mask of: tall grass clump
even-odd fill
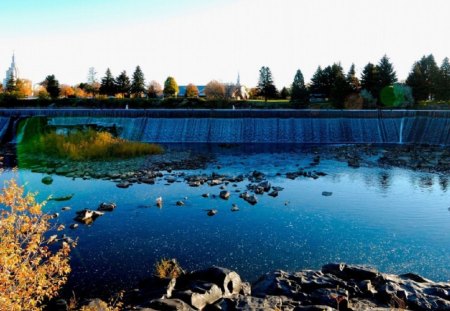
[[[80,130],[73,131],[67,134],[59,134],[54,131],[40,135],[25,144],[24,149],[31,152],[76,161],[95,160],[119,158],[125,158],[164,153],[163,149],[160,145],[139,142],[135,142],[115,137],[110,133],[102,131],[96,131],[92,129]]]

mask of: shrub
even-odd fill
[[[49,247],[44,236],[51,228],[50,216],[42,213],[42,208],[45,203],[36,203],[35,194],[31,193],[24,194],[24,187],[18,185],[14,179],[7,182],[0,195],[0,301],[1,310],[42,310],[42,301],[56,296],[61,286],[67,281],[67,277],[70,272],[69,258],[70,244],[63,242],[61,248],[52,252]]]
[[[176,278],[183,274],[184,272],[179,264],[176,260],[177,259],[167,259],[163,258],[155,264],[155,275],[159,278]]]

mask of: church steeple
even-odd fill
[[[237,81],[236,85],[239,86],[240,86],[240,74],[238,71]]]

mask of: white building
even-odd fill
[[[16,82],[19,77],[19,72],[15,62],[15,56],[13,53],[12,57],[12,61],[10,67],[6,72],[6,75],[4,80],[3,81],[3,88],[6,88],[7,85],[9,80],[11,79],[11,76]]]

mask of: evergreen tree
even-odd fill
[[[378,70],[379,88],[381,89],[384,87],[392,85],[396,82],[397,82],[396,72],[394,70],[392,63],[390,63],[389,59],[385,54],[381,59],[378,65]]]
[[[100,88],[100,93],[104,95],[110,96],[114,96],[117,92],[116,82],[109,68],[108,68],[105,74],[105,77],[102,78]]]
[[[130,91],[131,89],[131,94],[135,97],[142,97],[142,96],[145,92],[145,80],[144,75],[140,67],[141,66],[137,66],[133,74],[131,86]]]
[[[306,107],[309,102],[309,94],[304,82],[304,78],[302,73],[300,69],[298,69],[294,77],[294,80],[291,86],[291,101],[297,106],[302,107]]]
[[[284,86],[280,92],[280,98],[283,99],[287,99],[289,97],[290,93],[290,91],[285,87]]]
[[[329,97],[333,103],[335,107],[340,109],[344,108],[344,103],[346,98],[351,92],[351,90],[341,65],[335,63],[327,70],[329,73],[325,74],[329,77],[327,78],[329,86]]]
[[[439,69],[436,63],[432,54],[422,57],[420,61],[416,62],[405,83],[412,88],[413,92],[414,99],[417,101],[422,100],[434,99],[439,79]]]
[[[356,65],[352,64],[347,74],[346,80],[351,89],[352,92],[358,92],[360,89],[361,85],[359,80],[356,75],[355,66]]]
[[[179,91],[178,85],[174,78],[170,76],[165,80],[163,92],[165,96],[172,97],[176,97]]]
[[[47,92],[53,100],[59,97],[60,92],[59,81],[57,80],[56,79],[54,75],[48,75],[45,79],[41,84],[41,85],[45,87]]]
[[[8,79],[5,87],[5,91],[8,93],[12,93],[16,91],[17,90],[16,81],[13,74],[10,74],[9,79]]]
[[[258,85],[258,91],[261,97],[262,95],[267,103],[268,98],[275,98],[277,95],[277,90],[274,84],[272,74],[269,67],[262,66],[260,70],[260,73]]]
[[[443,61],[439,69],[439,76],[436,91],[436,99],[439,100],[450,100],[450,64],[449,59],[447,56]]]
[[[311,93],[318,94],[322,94],[320,95],[326,96],[326,90],[324,72],[321,67],[322,66],[319,66],[311,79],[311,84],[310,89]]]
[[[129,77],[128,78],[127,74],[125,70],[121,72],[121,74],[116,78],[116,82],[117,92],[121,94],[122,94],[123,97],[128,98],[130,94],[130,91],[131,85]]]
[[[378,98],[380,89],[379,86],[379,80],[378,67],[372,64],[373,63],[368,63],[364,68],[361,77],[361,87],[369,92],[375,99]]]

